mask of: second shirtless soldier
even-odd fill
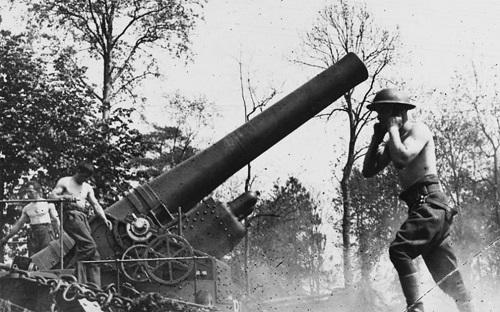
[[[465,286],[461,275],[457,268],[457,261],[449,241],[450,228],[456,211],[448,206],[448,199],[441,189],[437,173],[434,139],[430,130],[424,123],[408,121],[407,111],[415,107],[404,93],[394,89],[383,89],[377,93],[372,102],[367,108],[378,113],[378,122],[374,126],[374,133],[363,163],[363,176],[372,177],[392,162],[396,169],[403,192],[399,196],[408,206],[408,217],[397,232],[396,236],[389,249],[390,258],[399,276],[401,286],[407,302],[408,311],[423,312],[423,302],[417,300],[420,296],[418,287],[417,272],[413,259],[421,255],[433,278],[437,282],[453,271],[457,270],[440,284],[441,289],[455,300],[460,312],[473,312],[470,295]]]
[[[61,199],[76,200],[64,207],[63,222],[65,232],[75,241],[75,256],[77,261],[91,261],[100,259],[96,244],[92,236],[88,220],[88,213],[85,202],[89,202],[97,214],[111,231],[112,223],[107,218],[102,208],[95,197],[93,188],[86,182],[93,174],[94,169],[92,165],[85,162],[80,162],[77,167],[74,175],[60,178],[50,195],[51,198]],[[78,274],[84,278],[84,282],[92,282],[100,287],[100,271],[97,265],[89,265],[87,270]]]

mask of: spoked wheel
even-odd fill
[[[147,270],[152,279],[162,284],[169,285],[175,284],[187,278],[192,272],[194,265],[194,260],[189,258],[193,257],[193,249],[186,239],[181,236],[169,233],[165,233],[154,239],[148,246],[148,248],[145,253],[146,258],[168,258],[155,261],[148,261],[148,265]]]
[[[115,240],[121,248],[126,249],[130,248],[134,244],[134,240],[131,238],[127,232],[127,223],[121,221],[115,220],[113,220],[113,225],[112,229]]]
[[[130,260],[137,259],[138,261],[129,261],[120,263],[121,269],[124,274],[129,280],[137,282],[142,282],[151,281],[150,276],[148,272],[148,265],[146,261],[141,261],[139,260],[147,257],[146,255],[149,248],[148,245],[141,244],[137,244],[130,247],[125,251],[122,257],[122,260]]]

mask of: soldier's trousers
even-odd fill
[[[449,234],[453,216],[456,212],[447,205],[447,198],[441,190],[436,176],[431,175],[425,178],[401,193],[400,198],[407,203],[409,208],[407,220],[403,223],[389,249],[390,258],[401,279],[416,273],[416,268],[412,260],[421,255],[434,280],[438,282],[451,272],[455,271],[452,275],[444,280],[440,285],[441,289],[458,302],[463,301],[470,301],[470,295],[466,289],[461,276],[457,269],[457,259],[449,242]],[[417,298],[408,298],[406,291],[408,305]]]
[[[55,237],[52,227],[52,224],[48,223],[41,224],[31,224],[29,232],[28,246],[29,256],[33,255],[44,248],[49,245],[50,241],[52,241]]]
[[[63,227],[66,232],[75,242],[75,256],[77,261],[86,261],[99,260],[100,256],[97,250],[96,244],[91,234],[90,226],[89,225],[87,215],[83,212],[75,210],[72,210],[64,212],[64,222]],[[86,272],[79,272],[79,275],[88,281],[100,286],[100,270],[98,266],[93,264],[89,265],[85,265],[84,270]]]

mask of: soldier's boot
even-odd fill
[[[407,312],[424,312],[423,304],[421,301],[417,301],[419,298],[419,289],[417,277],[416,273],[403,276],[399,276],[400,281],[403,293],[406,299],[407,305]]]
[[[470,293],[465,286],[463,279],[458,271],[457,271],[441,283],[440,286],[442,290],[455,300],[459,312],[475,312],[472,304],[472,298]]]
[[[407,310],[405,311],[410,312],[424,312],[423,305],[424,304],[420,301],[418,302],[417,302],[412,305],[408,305]]]
[[[471,301],[469,300],[465,300],[467,301],[456,301],[456,304],[459,312],[474,312],[473,306]]]

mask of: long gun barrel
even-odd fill
[[[208,148],[142,186],[138,187],[126,197],[106,209],[106,213],[119,220],[123,220],[131,212],[153,213],[156,220],[162,223],[167,222],[171,218],[170,213],[178,212],[179,206],[184,213],[190,209],[233,174],[264,152],[358,84],[365,80],[368,76],[367,69],[355,54],[349,53],[336,63],[261,113]]]

